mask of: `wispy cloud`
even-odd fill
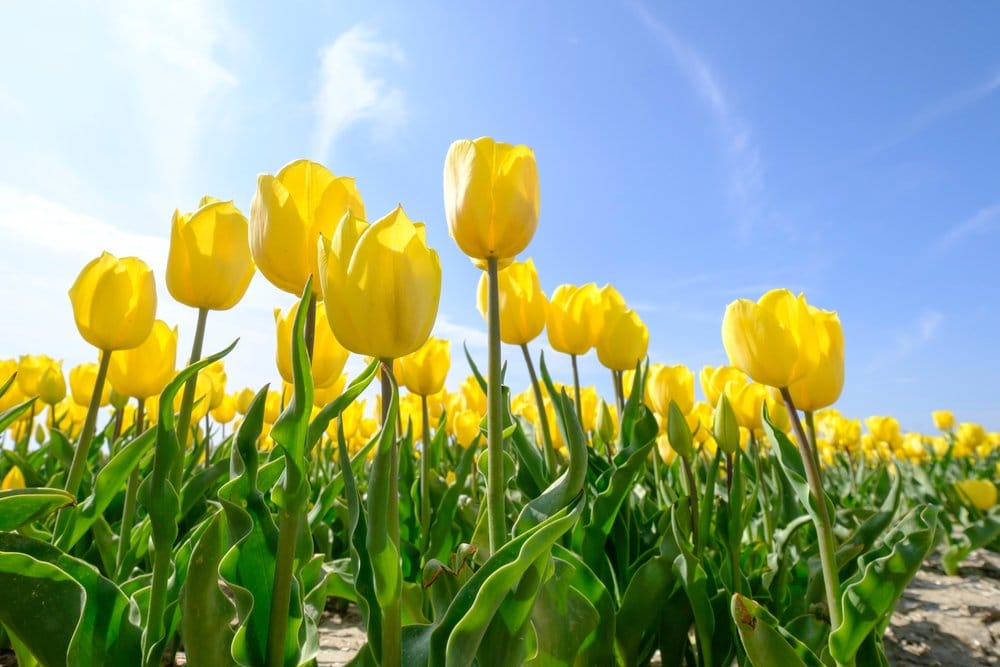
[[[389,134],[405,122],[407,115],[404,92],[389,84],[375,73],[376,68],[384,61],[400,65],[405,63],[405,54],[396,43],[380,40],[374,31],[362,25],[357,25],[341,35],[334,41],[321,49],[320,90],[314,102],[317,116],[316,153],[325,158],[340,136],[349,128],[360,123],[367,122],[378,137]]]
[[[633,1],[629,5],[648,32],[668,48],[682,73],[708,107],[721,135],[730,172],[729,181],[730,196],[735,205],[741,232],[748,235],[760,212],[760,198],[763,192],[763,171],[759,150],[749,125],[734,109],[722,83],[705,58],[694,48],[683,40],[667,25],[656,17],[644,5]]]
[[[932,309],[926,309],[904,329],[897,330],[891,338],[892,347],[878,355],[868,366],[867,373],[873,374],[881,371],[896,362],[906,359],[928,344],[936,337],[944,322],[944,315],[939,311]]]
[[[946,118],[959,113],[1000,91],[1000,72],[996,72],[979,83],[930,103],[896,126],[887,139],[868,150],[866,155],[873,157],[901,143]]]
[[[148,131],[148,138],[161,183],[174,192],[181,187],[200,146],[207,122],[217,118],[227,93],[239,83],[236,74],[220,61],[221,51],[244,40],[220,2],[201,2],[197,0],[182,0],[158,3],[136,3],[125,0],[111,0],[104,6],[124,53],[123,60],[133,73]]]
[[[1000,202],[978,210],[975,214],[950,228],[939,240],[937,244],[938,250],[945,250],[955,245],[970,236],[984,234],[1000,226]]]
[[[475,348],[485,350],[488,346],[488,338],[485,329],[454,322],[445,315],[439,313],[433,332],[434,336],[454,341],[460,347],[452,352],[453,356],[461,353],[461,345],[463,341],[470,349]]]

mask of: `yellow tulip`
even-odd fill
[[[940,410],[932,412],[932,418],[936,428],[943,431],[950,431],[954,426],[954,415],[951,411],[945,410]]]
[[[513,262],[498,273],[500,328],[500,338],[505,343],[515,345],[526,344],[536,338],[545,327],[548,300],[541,288],[533,261],[529,258],[524,262]],[[477,295],[477,306],[483,318],[487,318],[487,307],[488,285],[487,274],[483,273],[480,278]]]
[[[478,435],[480,435],[480,424],[482,417],[474,411],[470,410],[461,410],[454,413],[451,422],[451,427],[454,434],[459,445],[464,448],[470,446]]]
[[[592,312],[588,325],[588,329],[592,338],[591,347],[596,348],[604,336],[604,331],[610,321],[616,320],[628,309],[623,297],[613,285],[607,284],[605,286],[597,290],[597,303]]]
[[[796,297],[786,289],[777,289],[764,294],[758,302],[742,299],[730,303],[726,310],[722,325],[723,343],[731,364],[744,372],[756,381],[773,387],[784,388],[803,378],[815,369],[820,361],[820,350],[813,316],[803,295]]]
[[[365,219],[364,205],[353,178],[334,176],[325,166],[306,160],[298,160],[285,166],[275,175],[260,175],[251,207],[249,224],[250,248],[254,260],[263,275],[278,288],[297,296],[301,295],[308,277],[314,275],[313,293],[321,298],[318,281],[319,271],[316,248],[320,235],[330,236],[342,217],[349,211],[360,219]]]
[[[144,399],[160,394],[174,376],[176,368],[177,334],[176,327],[172,329],[162,320],[156,320],[148,337],[138,346],[112,355],[108,372],[108,379],[111,387],[121,395],[134,398]]]
[[[461,409],[474,411],[481,416],[485,415],[487,411],[487,399],[485,393],[474,376],[467,376],[465,380],[459,385],[459,394],[461,398]]]
[[[252,401],[256,394],[252,389],[245,387],[238,392],[235,397],[236,401],[237,411],[242,415],[246,415],[247,412]]]
[[[895,446],[902,441],[899,423],[895,418],[886,416],[872,416],[864,420],[870,431],[874,441],[887,443],[891,446]]]
[[[0,490],[4,491],[8,490],[23,489],[26,485],[25,479],[23,473],[19,467],[15,465],[10,468],[0,484]]]
[[[664,464],[669,465],[673,463],[677,456],[676,452],[670,445],[668,434],[664,433],[656,437],[656,442],[659,455]]]
[[[45,371],[59,363],[45,355],[22,355],[19,359],[16,370],[17,374],[16,383],[22,393],[29,398],[40,395],[39,383]],[[9,375],[1,380],[6,381]]]
[[[210,414],[213,420],[220,424],[227,424],[235,418],[236,410],[236,400],[232,395],[225,394],[220,401],[219,405],[212,409]]]
[[[955,483],[956,488],[963,497],[979,510],[986,511],[997,504],[998,496],[997,488],[994,483],[988,480],[978,479],[966,479]]]
[[[280,413],[282,406],[282,399],[281,394],[274,390],[269,390],[266,395],[265,399],[264,416],[264,421],[268,424],[273,424],[277,419]]]
[[[318,387],[314,388],[313,406],[317,408],[323,408],[341,395],[346,385],[347,377],[343,373],[338,378],[328,385],[324,387]]]
[[[52,364],[43,371],[38,381],[38,395],[43,402],[49,405],[53,405],[60,402],[65,398],[67,391],[66,382],[62,370],[62,362],[57,362]]]
[[[429,337],[425,343],[418,349],[410,354],[399,358],[399,371],[396,377],[410,392],[422,396],[429,396],[442,390],[450,367],[450,341]]]
[[[539,183],[534,154],[529,147],[496,142],[487,136],[474,140],[458,140],[451,145],[445,160],[444,175],[444,206],[450,234],[462,251],[473,260],[497,259],[502,260],[513,258],[527,247],[535,232],[539,214]]]
[[[593,282],[582,286],[564,285],[557,287],[552,296],[546,318],[546,330],[549,342],[553,349],[566,354],[581,355],[590,350],[596,338],[599,313],[601,306],[601,293]]]
[[[647,375],[646,394],[646,402],[655,413],[665,420],[669,412],[669,405],[671,401],[676,402],[682,413],[686,415],[692,411],[694,404],[694,378],[692,372],[684,365],[667,366],[663,364],[651,364]]]
[[[335,336],[347,349],[357,353],[385,359],[395,359],[415,351],[427,340],[436,318],[441,288],[441,266],[437,253],[427,246],[424,224],[410,221],[400,206],[375,223],[370,224],[348,213],[338,225],[331,239],[321,236],[319,249],[320,279],[328,321]]]
[[[788,387],[795,406],[803,411],[815,411],[832,405],[840,396],[844,380],[844,339],[840,321],[836,312],[819,310],[809,305],[809,310],[813,317],[818,347],[820,353],[818,365],[801,379]]]
[[[725,392],[732,401],[732,396],[726,388],[732,382],[732,387],[736,389],[747,384],[747,376],[740,370],[730,366],[723,366],[716,368],[709,366],[704,366],[699,375],[700,384],[707,401],[712,405],[717,405],[721,394]]]
[[[136,347],[146,339],[152,328],[156,310],[157,300],[153,274],[145,262],[135,257],[117,258],[106,252],[85,266],[69,291],[76,324],[83,338],[89,343],[102,350],[112,351]]]
[[[210,410],[217,408],[224,399],[227,379],[223,360],[219,360],[210,364],[201,371],[211,381],[212,389],[209,407]]]
[[[958,457],[965,457],[969,456],[981,445],[987,441],[987,435],[985,429],[979,423],[963,422],[958,425],[955,436],[955,441],[954,454]]]
[[[94,363],[83,363],[71,369],[69,373],[69,381],[71,393],[74,402],[80,406],[88,406],[91,399],[98,374],[98,365]],[[102,408],[110,403],[111,384],[105,383],[102,388],[102,392],[99,404]]]
[[[344,348],[333,334],[328,321],[327,310],[319,307],[316,311],[313,352],[311,362],[314,385],[318,388],[325,388],[337,382],[349,357],[349,351]],[[293,326],[299,303],[295,301],[286,313],[276,308],[274,312],[277,340],[276,361],[279,372],[283,380],[290,383],[293,381],[291,351]]]
[[[597,355],[601,364],[610,369],[618,371],[633,370],[646,355],[648,348],[649,335],[648,330],[635,311],[629,309],[620,311],[612,311],[605,316],[597,346]]]
[[[178,302],[194,308],[216,310],[225,310],[233,307],[241,300],[252,279],[255,269],[249,246],[247,220],[231,201],[218,201],[205,197],[195,213],[174,212],[166,273],[166,284],[169,292]]]

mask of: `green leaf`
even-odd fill
[[[231,622],[235,615],[235,608],[219,587],[219,566],[226,540],[226,528],[222,512],[216,511],[209,520],[208,525],[194,547],[191,560],[181,594],[181,630],[187,662],[194,667],[222,667],[235,664],[230,651],[234,632],[231,627]]]
[[[14,530],[61,508],[71,506],[76,502],[74,496],[60,489],[48,488],[26,488],[0,491],[0,531],[7,531]]]
[[[311,451],[319,441],[333,419],[339,417],[342,412],[360,396],[378,374],[380,362],[376,359],[371,362],[361,373],[358,377],[351,382],[340,396],[320,410],[309,425],[307,444],[307,450]]]
[[[878,548],[861,556],[861,567],[856,575],[842,584],[841,595],[842,617],[840,625],[832,630],[829,641],[830,653],[839,663],[854,663],[856,654],[868,635],[874,633],[880,638],[887,626],[898,599],[934,545],[939,509],[927,506],[919,506],[913,508],[894,525],[883,538]]]
[[[672,592],[678,585],[673,569],[674,553],[651,557],[637,569],[625,589],[617,615],[615,627],[617,647],[626,665],[640,665],[651,657],[656,648],[655,635],[661,621],[662,612]]]
[[[731,613],[750,662],[755,667],[823,667],[822,662],[810,649],[781,627],[777,619],[763,607],[752,600],[737,593],[732,596]]]
[[[451,545],[449,541],[453,529],[455,516],[460,495],[471,470],[476,454],[476,449],[472,445],[463,451],[455,470],[455,481],[446,490],[434,514],[430,532],[429,546],[424,559],[428,561],[432,559],[445,560],[450,552]]]
[[[974,550],[985,546],[1000,538],[1000,512],[994,510],[975,522],[965,527],[957,539],[943,553],[941,558],[943,567],[946,573],[953,576],[957,574],[961,562]]]
[[[43,541],[10,533],[0,534],[0,587],[9,603],[0,604],[0,621],[27,646],[46,665],[105,665],[109,667],[133,667],[140,663],[140,631],[129,619],[134,610],[123,593],[91,565],[67,555]]]

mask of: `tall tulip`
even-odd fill
[[[452,144],[445,159],[444,176],[444,204],[450,234],[462,251],[473,260],[509,260],[524,250],[532,239],[537,225],[540,205],[538,175],[533,151],[526,146],[505,144],[486,136],[473,140],[459,140]]]
[[[113,351],[129,349],[140,345],[149,335],[153,327],[157,301],[153,274],[146,263],[135,257],[117,258],[105,252],[84,267],[69,291],[69,295],[78,329],[85,340],[101,350],[100,361],[86,417],[67,477],[65,489],[71,494],[76,495],[83,476],[110,361]]]
[[[236,305],[242,298],[252,279],[255,269],[249,246],[247,220],[231,201],[218,201],[207,197],[202,199],[199,208],[191,213],[174,212],[171,229],[171,236],[166,273],[166,283],[169,292],[178,302],[197,309],[226,310]]]
[[[501,264],[507,264],[528,246],[537,226],[540,203],[538,175],[533,150],[523,145],[514,146],[483,137],[475,140],[462,140],[452,143],[445,160],[443,186],[445,212],[451,236],[462,251],[487,272],[488,396],[487,424],[488,466],[487,514],[490,550],[495,553],[506,541],[507,533],[504,505],[502,442],[503,438],[501,382],[501,328],[498,272]]]
[[[427,340],[436,318],[440,296],[441,276],[440,261],[436,252],[427,246],[424,224],[410,221],[400,206],[372,225],[348,212],[340,222],[331,239],[321,236],[319,252],[320,278],[328,322],[336,338],[350,351],[382,359],[395,359],[415,351]]]
[[[308,277],[320,275],[316,248],[320,235],[330,237],[343,216],[349,211],[359,219],[365,219],[365,207],[352,177],[337,177],[321,164],[301,159],[286,165],[274,175],[259,175],[250,211],[250,247],[253,258],[261,272],[276,287],[297,296],[301,295]],[[313,281],[313,296],[321,297],[318,281]]]
[[[810,306],[809,310],[813,316],[820,355],[818,365],[800,380],[791,384],[788,388],[796,407],[807,412],[812,412],[832,405],[839,398],[844,382],[844,336],[837,313],[816,309]]]

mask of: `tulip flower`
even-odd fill
[[[788,388],[796,408],[811,412],[833,405],[839,397],[844,383],[844,338],[838,315],[834,312],[820,310],[809,306],[815,326],[816,337],[819,350],[819,361],[817,366],[800,380],[791,384]]]
[[[5,411],[23,402],[25,397],[18,386],[15,378],[5,393],[0,393],[0,413]],[[18,370],[18,361],[13,359],[0,359],[0,387],[13,377]]]
[[[704,366],[699,375],[700,384],[706,399],[711,405],[717,405],[721,395],[724,391],[728,393],[727,385],[731,385],[735,389],[747,383],[747,378],[744,372],[731,366],[723,366],[716,368],[709,366]],[[734,398],[729,394],[730,401]]]
[[[730,303],[726,310],[722,326],[723,343],[731,364],[744,372],[756,381],[776,388],[785,388],[804,377],[817,367],[821,355],[813,315],[803,296],[795,297],[789,290],[779,289],[768,292],[757,302],[741,299]]]
[[[581,355],[590,350],[596,337],[594,323],[600,308],[600,292],[595,284],[589,283],[583,286],[563,285],[556,288],[552,295],[546,319],[546,330],[549,343],[554,350],[571,355]]]
[[[179,303],[198,309],[229,310],[241,300],[251,281],[255,269],[249,246],[247,220],[231,201],[220,201],[205,197],[196,211],[189,213],[174,212],[166,273],[166,283],[169,292]]]
[[[953,412],[946,410],[940,410],[932,412],[932,418],[936,428],[943,431],[949,431],[953,429],[955,421]]]
[[[22,471],[17,465],[13,465],[8,471],[0,484],[0,491],[12,490],[25,488],[26,482]]]
[[[72,399],[79,406],[85,407],[90,403],[99,369],[98,364],[88,362],[76,366],[69,371],[69,382]],[[98,405],[102,407],[109,405],[111,386],[104,383]]]
[[[75,495],[81,482],[95,428],[99,402],[103,395],[105,381],[113,351],[130,349],[139,345],[150,335],[154,322],[157,301],[153,273],[143,261],[133,257],[117,258],[105,252],[84,267],[69,291],[69,295],[77,327],[84,339],[102,351],[87,414],[66,480],[65,491]]]
[[[671,401],[676,402],[682,415],[690,414],[694,406],[694,377],[692,372],[684,365],[669,366],[661,364],[652,364],[647,374],[645,399],[648,405],[661,419],[666,419],[669,414],[669,406]]]
[[[334,335],[329,323],[327,309],[317,309],[311,363],[314,386],[320,389],[327,387],[337,382],[341,375],[350,353],[341,344]],[[279,372],[283,380],[289,383],[293,382],[292,367],[292,327],[299,305],[297,300],[285,314],[279,309],[274,310],[277,338],[276,361]]]
[[[487,136],[474,140],[459,140],[452,144],[445,159],[444,176],[444,206],[450,234],[462,251],[473,260],[507,260],[513,258],[527,247],[535,232],[539,214],[539,182],[533,151],[528,147],[497,142]]]
[[[457,443],[463,448],[471,445],[480,434],[480,425],[482,417],[474,411],[470,410],[461,410],[456,412],[452,418],[452,429],[455,435]]]
[[[238,392],[235,396],[237,411],[242,415],[246,415],[247,412],[252,401],[256,394],[252,389],[245,387]]]
[[[51,406],[57,404],[65,398],[67,391],[66,382],[62,370],[62,362],[58,362],[51,365],[43,371],[38,381],[38,394],[43,403]]]
[[[635,311],[629,309],[610,311],[605,317],[597,347],[597,355],[601,364],[614,371],[634,370],[640,361],[646,356],[649,339],[648,329]]]
[[[235,418],[236,410],[236,400],[232,395],[224,394],[218,406],[211,410],[210,414],[213,420],[220,424],[228,424]]]
[[[534,262],[530,258],[523,262],[514,262],[498,273],[499,286],[500,337],[502,342],[513,345],[524,345],[537,338],[545,326],[548,300],[540,285]],[[487,276],[484,272],[480,278],[477,294],[477,307],[484,319],[487,317],[487,307],[488,285]]]
[[[58,364],[55,360],[45,355],[22,355],[19,359],[17,365],[17,384],[21,392],[26,396],[30,397],[39,395],[39,382],[44,372],[51,367]],[[3,381],[7,380],[6,376]]]
[[[156,320],[148,337],[139,346],[113,355],[108,373],[108,379],[111,387],[121,395],[143,400],[161,393],[176,372],[177,328],[171,328],[161,320]]]
[[[84,339],[99,349],[109,351],[134,348],[145,340],[153,326],[157,302],[153,273],[143,261],[134,257],[116,258],[106,252],[85,266],[69,291],[76,324]]]
[[[960,495],[978,509],[982,511],[987,511],[997,504],[998,496],[998,491],[996,486],[992,481],[981,479],[966,479],[955,482],[955,486]]]
[[[450,364],[450,341],[429,337],[425,343],[417,350],[410,354],[398,359],[400,371],[398,375],[400,381],[409,391],[425,398],[442,390],[446,379]]]
[[[335,337],[350,351],[383,359],[394,359],[415,351],[427,340],[436,318],[441,289],[441,269],[438,254],[427,246],[424,224],[410,221],[400,206],[377,222],[370,224],[348,212],[340,222],[331,239],[321,236],[319,251],[320,279],[328,321]]]
[[[365,207],[352,177],[335,177],[325,166],[301,158],[285,166],[275,175],[260,175],[251,206],[249,225],[251,254],[262,274],[279,289],[300,297],[309,275],[318,276],[317,245],[320,236],[330,237],[343,216],[349,211],[359,220],[365,219]],[[313,281],[313,294],[321,299],[318,280]]]
[[[218,360],[207,366],[202,372],[207,376],[211,383],[212,388],[211,395],[209,402],[209,409],[212,410],[218,407],[221,403],[225,395],[227,377],[223,360]]]

